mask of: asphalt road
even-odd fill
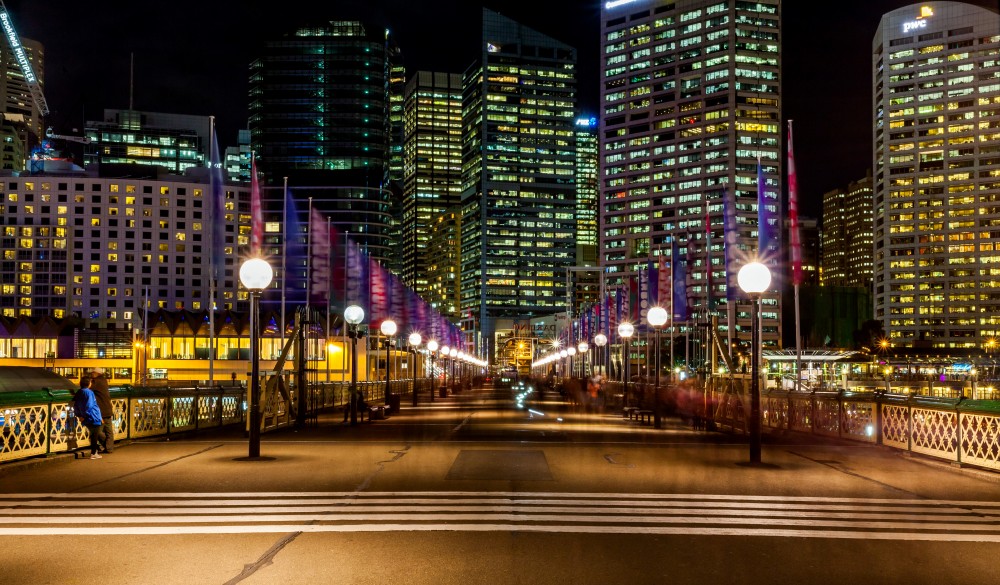
[[[994,583],[1000,530],[1000,476],[950,466],[883,448],[795,436],[765,439],[762,466],[747,466],[748,447],[740,437],[694,430],[671,418],[660,431],[610,413],[579,413],[556,396],[529,399],[518,409],[509,389],[484,389],[410,407],[386,420],[350,426],[336,412],[305,429],[264,435],[261,460],[245,462],[247,443],[241,432],[230,430],[172,440],[134,442],[99,461],[62,456],[0,466],[0,583],[233,584],[296,583],[516,584],[703,583]]]

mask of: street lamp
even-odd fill
[[[453,347],[450,350],[448,355],[451,357],[451,393],[456,392],[455,371],[455,364],[458,353],[457,348]]]
[[[761,461],[761,416],[759,374],[759,358],[761,341],[759,327],[760,296],[770,287],[771,277],[770,270],[763,264],[759,262],[751,262],[740,268],[737,277],[738,284],[742,290],[750,296],[752,303],[751,325],[752,329],[751,357],[751,403],[749,427],[750,435],[750,463],[758,465]]]
[[[422,343],[422,337],[419,332],[414,332],[409,335],[408,341],[412,349],[414,357],[414,361],[415,363],[417,347]],[[412,398],[412,405],[416,407],[418,402],[417,391],[417,386],[416,365],[414,362],[412,370],[413,381]]]
[[[427,348],[429,353],[431,364],[430,373],[431,379],[430,394],[432,403],[435,399],[434,392],[435,373],[434,368],[435,353],[439,347],[437,341],[432,338],[427,344]]]
[[[390,378],[390,348],[393,338],[397,331],[397,324],[390,318],[386,318],[380,326],[380,331],[386,338],[385,380],[386,380],[384,403],[392,409]]]
[[[667,312],[663,307],[655,306],[648,310],[647,315],[647,320],[653,328],[655,332],[654,391],[653,403],[654,419],[654,428],[661,428],[661,417],[659,385],[660,371],[660,329],[666,322],[668,318]]]
[[[629,357],[628,342],[634,331],[634,326],[628,322],[623,322],[618,325],[618,334],[623,340],[623,359],[624,363],[623,376],[623,406],[628,406],[629,363],[630,361]]]
[[[344,320],[349,324],[349,336],[352,340],[350,402],[349,406],[351,419],[351,425],[357,425],[357,419],[357,339],[360,335],[358,325],[363,321],[365,314],[364,310],[359,305],[348,305],[344,311]]]
[[[580,341],[577,347],[579,353],[581,357],[580,362],[581,377],[586,377],[587,373],[587,361],[588,357],[587,353],[589,349],[589,344],[585,341]]]
[[[604,348],[608,341],[608,339],[606,335],[602,333],[595,334],[594,341],[595,345],[598,347],[598,360],[601,364],[602,374],[606,375],[606,369],[605,359],[601,358],[605,356],[602,353]]]
[[[254,258],[246,261],[241,265],[239,272],[240,281],[250,294],[251,306],[250,320],[251,324],[251,381],[249,407],[250,414],[249,427],[249,458],[260,458],[260,429],[261,423],[260,400],[260,371],[259,304],[261,292],[270,285],[273,277],[273,271],[270,265],[264,260],[260,258]],[[305,389],[299,389],[299,408],[303,408],[305,404],[303,395]]]

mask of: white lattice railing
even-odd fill
[[[245,391],[240,387],[136,389],[112,387],[113,419],[116,440],[135,439],[244,423],[246,407]],[[75,416],[68,391],[40,391],[31,393],[17,402],[0,403],[0,461],[7,461],[68,451],[89,446],[89,433]],[[347,403],[349,394],[348,384],[339,383],[311,384],[309,391],[314,398],[305,404],[307,411],[341,406]],[[295,395],[286,398],[276,392],[264,397],[265,431],[293,424],[291,401]],[[358,384],[366,389],[369,402],[383,399],[385,383]],[[412,386],[408,380],[393,381],[393,392],[408,392]]]
[[[994,403],[959,400],[947,400],[868,393],[806,392],[791,392],[775,390],[762,393],[762,429],[766,432],[803,432],[882,445],[960,463],[1000,470],[1000,407]],[[749,411],[749,382],[737,380],[709,388],[712,420],[717,428],[742,434],[747,433],[744,413]]]

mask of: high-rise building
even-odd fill
[[[42,119],[38,104],[35,103],[23,71],[15,55],[10,49],[5,41],[0,48],[0,119],[0,140],[3,144],[2,170],[25,170],[28,154],[43,138]],[[20,41],[40,88],[44,90],[45,68],[45,53],[41,43],[21,36]]]
[[[579,118],[576,122],[576,195],[577,244],[576,263],[579,266],[597,266],[598,232],[598,140],[597,136],[598,122],[597,118]]]
[[[1000,18],[996,11],[958,2],[927,2],[898,9],[883,15],[872,42],[874,189],[874,291],[875,315],[894,344],[955,348],[984,348],[1000,336],[1000,232],[991,228],[1000,223]]]
[[[170,173],[183,174],[186,169],[206,166],[206,161],[210,159],[211,117],[129,110],[105,109],[102,121],[87,121],[84,135],[91,140],[84,148],[84,165],[114,165],[123,164],[157,166],[165,168]]]
[[[846,189],[834,189],[823,195],[822,270],[821,283],[826,286],[871,288],[873,274],[872,261],[873,240],[872,223],[872,177],[870,171],[865,178],[850,183]]]
[[[440,292],[432,292],[442,285],[434,281],[428,271],[431,261],[430,256],[440,256],[442,251],[431,250],[437,246],[448,246],[445,242],[431,237],[432,222],[447,210],[459,204],[461,192],[462,148],[462,78],[460,74],[419,71],[408,81],[405,92],[403,158],[403,207],[400,249],[402,253],[402,281],[426,301],[440,304],[437,309],[444,315],[458,317],[458,302],[442,303]],[[453,275],[457,287],[457,271]]]
[[[186,177],[170,175],[158,178],[115,178],[80,172],[71,174],[42,173],[29,176],[4,175],[4,193],[0,208],[0,248],[6,253],[0,267],[0,315],[7,317],[79,317],[100,328],[128,329],[136,324],[144,298],[149,299],[152,309],[208,310],[210,296],[208,195],[210,191],[206,173]],[[248,244],[249,193],[246,186],[225,186],[225,266],[216,291],[218,309],[246,310],[246,291],[239,289],[237,271],[239,248]]]
[[[250,64],[249,126],[252,147],[256,152],[266,185],[281,186],[286,176],[298,210],[304,212],[311,197],[313,208],[330,217],[334,227],[350,235],[372,257],[387,263],[395,252],[392,240],[394,201],[391,189],[391,145],[396,132],[392,126],[393,92],[402,89],[399,53],[389,32],[358,21],[332,21],[324,25],[300,28],[282,38],[266,42],[259,57]],[[275,216],[283,207],[283,189],[264,189],[266,211]],[[289,278],[306,277],[289,272]]]
[[[490,10],[484,9],[480,56],[464,75],[463,116],[462,270],[461,278],[463,318],[471,312],[471,322],[463,322],[464,329],[482,332],[482,343],[477,346],[490,355],[497,349],[495,335],[513,328],[515,319],[541,316],[565,310],[565,271],[575,263],[576,204],[575,163],[576,49]]]
[[[427,232],[431,243],[426,250],[426,268],[427,292],[424,298],[440,314],[453,318],[459,318],[460,296],[460,289],[461,217],[461,210],[457,206],[431,218],[427,227]]]
[[[615,286],[637,276],[642,268],[677,245],[680,258],[687,258],[687,293],[690,315],[704,315],[706,310],[724,309],[720,324],[739,328],[731,334],[750,340],[750,303],[733,303],[726,312],[727,282],[724,255],[724,198],[734,198],[738,235],[734,260],[741,263],[755,255],[758,244],[758,164],[764,179],[765,206],[777,223],[783,164],[781,145],[781,0],[746,2],[728,0],[621,0],[604,4],[600,30],[602,46],[600,152],[600,264],[606,268],[608,285]],[[773,291],[762,299],[763,341],[769,344],[778,343],[780,327],[779,290],[783,277],[775,273]],[[783,230],[774,229],[779,242]]]

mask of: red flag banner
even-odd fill
[[[792,266],[792,280],[794,285],[802,284],[802,258],[801,243],[797,209],[798,205],[797,180],[793,151],[792,121],[788,120],[787,162],[788,170],[788,197],[789,233],[789,259]]]
[[[251,232],[250,237],[251,257],[260,257],[263,240],[264,229],[260,187],[258,174],[254,155],[251,158]]]

